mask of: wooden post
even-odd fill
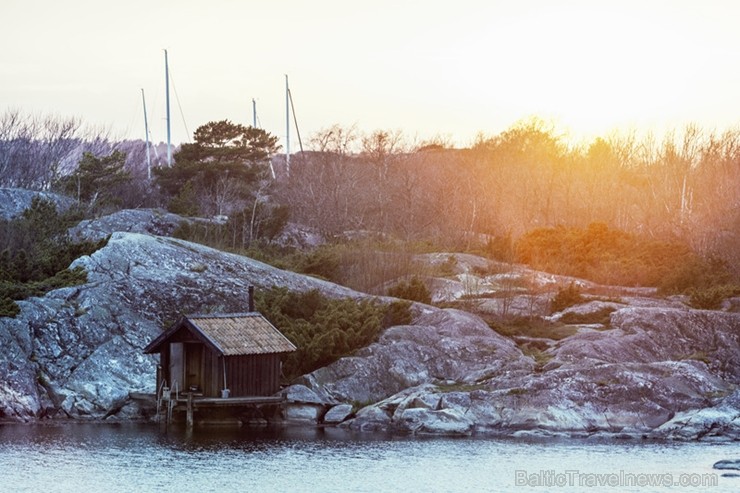
[[[192,392],[188,393],[187,403],[186,420],[186,424],[188,428],[192,428],[194,419],[193,418],[193,396]]]

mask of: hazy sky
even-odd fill
[[[0,0],[0,111],[14,107],[26,112],[81,117],[86,123],[110,126],[119,138],[144,138],[141,88],[145,89],[152,136],[156,141],[165,140],[164,107],[164,48],[168,48],[173,85],[172,97],[173,142],[188,139],[178,101],[190,134],[201,124],[222,118],[250,125],[254,97],[261,126],[283,140],[285,133],[284,73],[289,75],[302,138],[333,124],[356,125],[360,130],[399,129],[410,138],[426,139],[442,134],[462,146],[470,143],[478,132],[492,135],[531,115],[539,115],[577,136],[602,135],[614,129],[679,128],[692,121],[707,129],[724,129],[740,125],[740,1],[730,0],[572,0],[458,0],[441,2],[401,0],[261,0],[176,0]]]

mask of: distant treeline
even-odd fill
[[[118,201],[108,200],[102,209],[98,193],[87,194],[87,200],[98,200],[95,215],[120,207],[162,206],[186,215],[224,216],[225,224],[182,232],[184,236],[236,251],[271,242],[289,221],[311,227],[328,239],[346,237],[347,233],[373,234],[382,240],[432,244],[437,248],[474,251],[487,248],[493,257],[513,260],[513,245],[532,231],[553,228],[586,230],[591,223],[641,239],[644,245],[658,241],[688,250],[704,259],[720,259],[737,281],[740,269],[740,131],[710,132],[691,126],[659,140],[632,134],[604,136],[583,145],[573,145],[555,130],[537,119],[518,123],[496,136],[482,136],[467,149],[454,149],[442,140],[411,145],[400,132],[382,130],[363,134],[352,128],[334,126],[316,134],[307,144],[308,151],[292,155],[289,166],[279,151],[276,138],[265,132],[225,121],[208,123],[196,130],[194,143],[184,145],[176,154],[173,168],[158,166],[151,181],[147,178],[144,148],[130,143],[131,154],[125,154],[126,185],[117,184]],[[0,185],[59,190],[74,196],[74,182],[64,178],[77,172],[78,182],[89,177],[78,172],[82,154],[72,163],[60,158],[70,137],[66,126],[30,122],[10,112],[0,120]],[[20,158],[19,149],[33,141],[38,156],[58,156],[50,159]],[[118,149],[115,144],[90,152],[101,159]],[[634,279],[633,283],[655,283],[655,279]],[[36,127],[60,129],[34,133]],[[617,234],[607,241],[623,242]],[[623,263],[620,273],[630,271]],[[80,193],[74,198],[86,202]]]

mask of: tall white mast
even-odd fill
[[[166,110],[167,132],[167,163],[171,168],[172,162],[171,135],[170,108],[169,78],[168,57],[168,53],[166,49],[164,50],[165,56],[165,62],[166,94]]]
[[[253,119],[253,128],[257,128],[257,118],[256,101],[253,97],[252,99]]]
[[[151,181],[151,160],[150,151],[149,134],[147,114],[145,98],[143,87],[141,90],[143,106],[144,115],[145,131],[146,150],[147,168],[147,179]]]
[[[285,73],[285,89],[286,111],[286,173],[289,174],[290,170],[290,100],[288,79],[288,75]]]

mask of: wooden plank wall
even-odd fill
[[[235,397],[252,396],[265,396],[274,394],[279,390],[280,354],[268,354],[266,355],[251,355],[226,357],[227,379],[230,390],[230,395]]]

